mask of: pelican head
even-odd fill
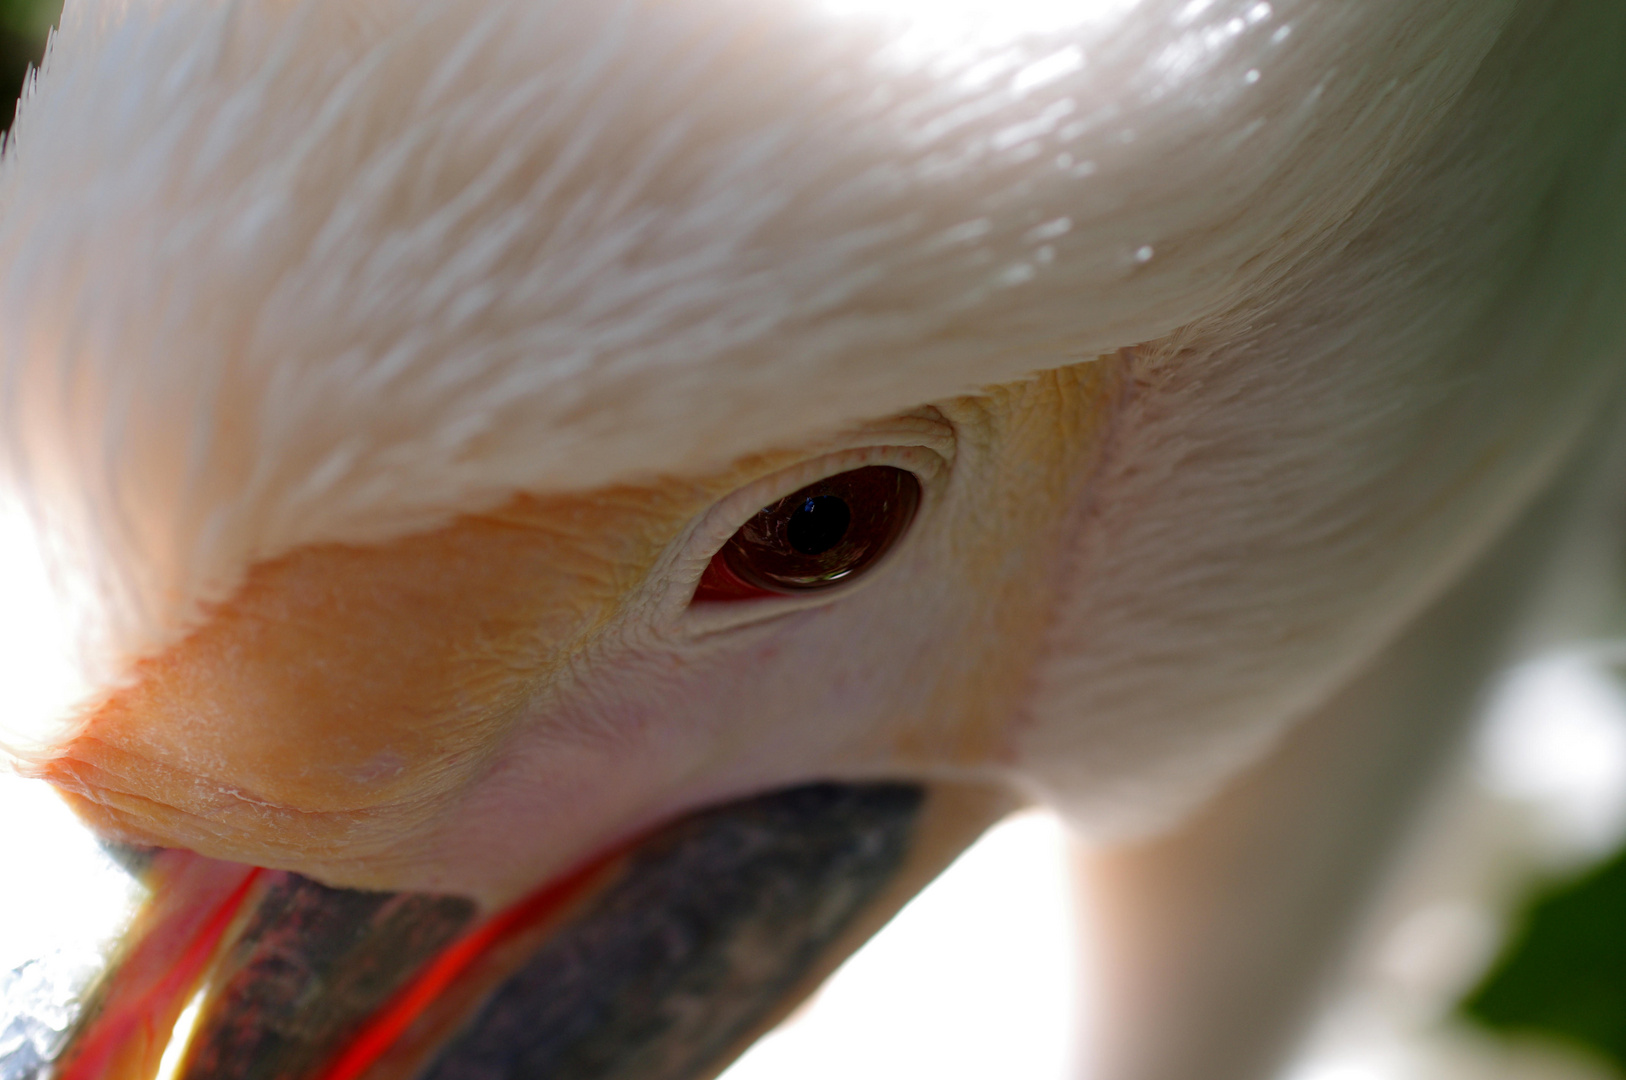
[[[1122,842],[1179,821],[1372,666],[1474,569],[1582,453],[1621,379],[1626,9],[1589,2],[1217,0],[909,4],[835,0],[73,0],[0,158],[0,738],[16,772],[50,783],[155,891],[59,1061],[62,1077],[149,1076],[173,1015],[201,987],[207,1001],[185,1076],[247,1079],[277,1031],[280,1076],[700,1077],[717,1070],[993,819],[1024,801],[1054,806],[1086,843]],[[1111,1080],[1154,1075],[1150,1037],[1118,1053]],[[293,954],[315,993],[276,996],[273,957]],[[1440,668],[1473,666],[1450,637],[1437,643]]]

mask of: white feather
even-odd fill
[[[748,0],[317,0],[87,0],[71,7],[0,166],[0,488],[54,564],[58,616],[26,625],[77,666],[60,690],[83,706],[184,634],[258,562],[312,542],[377,542],[499,503],[516,491],[590,488],[613,480],[710,467],[734,456],[1154,338],[1206,319],[1243,327],[1365,230],[1379,194],[1406,184],[1513,15],[1513,0],[1328,3],[1144,0],[999,37],[923,28],[921,10]],[[1262,379],[1360,329],[1341,323],[1330,342],[1302,326],[1257,356]],[[1369,311],[1396,289],[1373,255],[1361,275],[1338,277],[1348,310]],[[36,746],[71,715],[56,710],[4,719],[14,749]],[[30,676],[20,652],[0,659],[0,682]],[[1373,312],[1371,326],[1412,333],[1417,312],[1401,326]],[[12,583],[37,572],[26,559],[3,570]],[[1388,379],[1380,354],[1359,379]]]

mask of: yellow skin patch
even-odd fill
[[[317,545],[254,568],[239,593],[188,639],[140,667],[137,683],[113,697],[51,761],[46,773],[97,828],[136,841],[305,872],[338,885],[456,890],[499,904],[629,831],[717,798],[827,776],[978,774],[1007,761],[1046,621],[1064,531],[1096,456],[1124,363],[1113,358],[1061,370],[847,433],[819,445],[753,457],[714,475],[552,497],[518,496],[502,510],[372,548]],[[689,607],[704,563],[750,512],[818,477],[873,461],[915,469],[926,491],[922,512],[898,548],[864,580],[810,597]]]

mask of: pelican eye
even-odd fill
[[[911,472],[890,466],[869,466],[826,477],[766,506],[746,521],[712,558],[693,597],[697,601],[740,600],[777,595],[799,594],[829,588],[853,579],[877,563],[906,531],[917,512],[921,496],[920,482]]]

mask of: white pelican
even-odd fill
[[[913,3],[853,0],[73,0],[0,162],[0,737],[16,770],[51,782],[158,890],[55,1065],[58,1078],[148,1077],[181,1005],[203,994],[186,1077],[700,1077],[713,1073],[982,828],[1021,800],[1051,804],[1098,851],[1109,959],[1094,1074],[1104,1080],[1243,1080],[1268,1067],[1541,567],[1584,493],[1619,391],[1626,334],[1626,7],[1608,0],[1106,0]],[[1302,721],[1307,734],[1183,834],[1118,855],[1110,847],[1178,823]]]

